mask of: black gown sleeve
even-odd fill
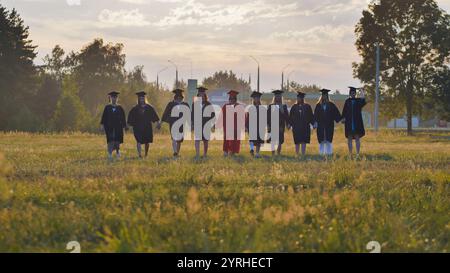
[[[160,121],[160,119],[154,107],[152,105],[151,108],[151,122],[156,122]]]
[[[122,128],[126,128],[126,118],[124,109],[120,106],[119,105],[120,113],[120,120]]]
[[[135,108],[132,108],[129,113],[128,117],[128,121],[127,122],[129,125],[134,127],[136,122],[135,112]]]
[[[342,118],[348,119],[346,118],[348,118],[347,114],[348,116],[348,108],[349,100],[346,100],[344,104],[344,107],[342,113]]]
[[[163,122],[170,123],[170,118],[169,118],[171,113],[172,107],[171,108],[171,103],[168,103],[163,113],[161,120]]]
[[[334,121],[337,122],[341,121],[342,119],[341,113],[339,111],[336,105],[334,104],[332,104],[334,115]]]
[[[105,106],[102,116],[100,124],[102,125],[106,125],[107,123],[107,112],[108,106]]]
[[[307,105],[307,110],[308,124],[314,125],[314,120],[315,122],[314,115],[312,109],[313,108],[309,105]]]

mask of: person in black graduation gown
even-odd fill
[[[320,99],[315,108],[314,115],[315,122],[315,126],[314,126],[317,130],[317,137],[319,144],[319,151],[321,155],[333,155],[333,147],[332,145],[334,133],[334,123],[341,121],[341,115],[338,109],[334,103],[329,100],[329,94],[330,90],[322,89],[321,92],[322,94]]]
[[[296,154],[299,155],[300,145],[301,144],[302,155],[306,155],[306,145],[310,143],[311,135],[311,128],[314,124],[314,115],[312,109],[310,105],[305,103],[305,93],[298,92],[297,99],[297,103],[292,106],[290,112],[290,121],[292,128],[294,141],[296,149]]]
[[[102,128],[105,132],[107,140],[107,146],[108,158],[112,160],[112,154],[115,149],[117,158],[120,158],[120,146],[123,142],[123,130],[127,128],[125,116],[125,112],[121,106],[117,104],[118,96],[121,93],[114,91],[109,93],[110,104],[106,105],[103,112],[101,120],[101,124]]]
[[[195,147],[196,153],[196,158],[199,158],[200,154],[200,142],[203,142],[203,157],[206,158],[208,153],[209,141],[211,137],[210,132],[206,135],[204,130],[207,123],[214,119],[215,119],[215,114],[213,111],[210,116],[204,116],[205,108],[212,105],[209,101],[206,92],[208,89],[202,86],[197,88],[198,92],[197,94],[197,98],[194,98],[191,109],[191,128],[194,132]],[[200,115],[202,124],[201,130],[201,137],[195,135],[195,117]],[[197,111],[196,103],[200,103]],[[196,113],[200,110],[201,113],[199,114]]]
[[[162,122],[165,122],[169,124],[170,128],[172,143],[173,152],[173,156],[176,157],[180,154],[181,145],[184,139],[183,138],[179,139],[175,139],[173,135],[172,134],[172,128],[175,122],[181,118],[183,114],[181,113],[176,117],[172,117],[172,112],[173,108],[179,106],[183,105],[189,108],[189,106],[186,102],[182,101],[184,100],[184,96],[183,94],[184,90],[180,89],[176,89],[171,92],[174,93],[174,97],[173,101],[169,102],[164,110],[162,118],[161,117]],[[184,133],[183,128],[184,130],[184,126],[181,126],[179,133],[183,134]]]
[[[157,123],[157,128],[160,129],[160,120],[158,115],[154,107],[146,102],[146,93],[142,91],[135,94],[138,96],[138,104],[131,109],[128,116],[128,124],[133,127],[133,131],[137,144],[137,148],[138,156],[142,159],[142,150],[141,145],[144,144],[145,146],[145,157],[149,156],[148,155],[149,147],[149,143],[153,143],[153,130],[152,123]]]
[[[360,98],[356,98],[357,88],[353,87],[349,87],[351,92],[349,92],[350,98],[346,100],[343,110],[342,115],[343,119],[342,121],[345,125],[345,135],[348,141],[348,147],[350,155],[352,155],[353,149],[353,139],[355,140],[356,148],[356,153],[359,157],[360,149],[360,139],[365,136],[365,130],[362,115],[362,109],[366,104],[365,96],[362,90]]]
[[[256,108],[256,120],[252,120],[256,125],[256,135],[252,137],[250,130],[251,116],[249,112],[246,113],[246,130],[249,134],[251,147],[252,145],[254,149],[254,150],[250,152],[255,158],[260,158],[260,152],[262,144],[264,144],[265,135],[261,135],[260,132],[260,117],[261,97],[263,94],[259,92],[255,91],[251,94],[251,98],[253,99],[252,105]]]
[[[274,95],[274,99],[273,103],[268,106],[267,123],[268,121],[268,132],[271,133],[271,112],[274,107],[278,109],[279,113],[279,143],[272,143],[272,140],[268,140],[273,146],[278,144],[277,150],[277,154],[280,155],[282,150],[282,145],[284,144],[284,140],[285,129],[290,127],[289,118],[289,111],[287,105],[283,104],[283,100],[282,95],[285,92],[280,90],[276,90],[272,92]],[[272,155],[275,155],[274,147],[272,147]]]

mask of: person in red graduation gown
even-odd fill
[[[227,139],[227,130],[230,128],[227,128],[227,108],[232,107],[236,107],[240,105],[237,101],[237,96],[239,92],[232,90],[228,92],[229,98],[229,102],[222,107],[223,124],[224,138],[223,148],[224,156],[239,154],[240,152],[240,132],[238,132],[238,120],[239,116],[237,112],[234,115],[233,126],[234,124],[234,134],[231,139]],[[243,125],[245,125],[245,117],[244,115]]]

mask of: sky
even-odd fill
[[[233,70],[238,76],[247,79],[252,76],[252,88],[256,89],[257,64],[248,56],[253,56],[261,63],[261,91],[266,92],[280,88],[283,67],[291,80],[305,84],[316,84],[322,87],[347,93],[347,86],[359,86],[359,81],[353,78],[352,63],[360,60],[354,45],[355,39],[354,28],[370,0],[167,0],[0,0],[1,4],[9,9],[16,8],[30,29],[30,37],[38,48],[36,63],[41,64],[43,58],[57,43],[67,51],[78,51],[99,36],[108,42],[125,44],[124,52],[127,56],[126,68],[130,70],[137,65],[143,65],[148,81],[156,81],[156,72],[168,67],[160,76],[160,81],[167,86],[172,86],[175,76],[175,69],[168,59],[178,65],[180,78],[185,80],[192,78],[201,80],[219,70]],[[450,0],[438,0],[438,5],[449,13]]]

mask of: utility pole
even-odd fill
[[[166,67],[162,69],[157,72],[157,82],[156,80],[157,91],[161,90],[160,89],[159,80],[159,74],[168,69],[168,67]]]
[[[379,132],[379,112],[380,82],[380,47],[379,43],[377,43],[376,48],[376,85],[375,100],[374,119],[374,126],[375,132]]]
[[[178,74],[178,67],[175,63],[170,60],[167,61],[172,64],[175,68],[176,72],[175,87],[177,88],[179,87]]]
[[[258,65],[257,70],[257,92],[260,92],[260,64],[259,62],[255,57],[251,56],[249,57],[252,58],[257,64]]]
[[[291,65],[289,64],[285,66],[282,70],[282,79],[281,86],[281,90],[284,91],[284,71]]]

